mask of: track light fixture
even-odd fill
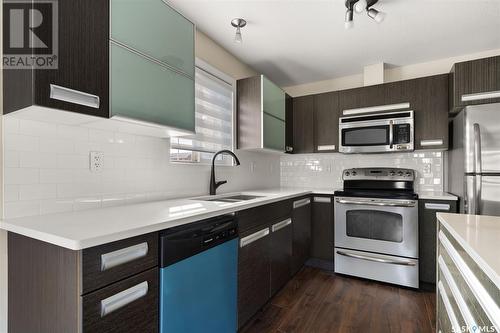
[[[352,28],[354,25],[353,16],[353,12],[360,14],[366,11],[367,15],[371,18],[378,23],[380,23],[385,19],[386,13],[371,7],[379,1],[377,0],[346,0],[345,3],[346,8],[345,21],[345,28],[348,29]]]
[[[241,32],[241,28],[245,27],[247,23],[246,20],[245,20],[241,18],[236,18],[231,21],[231,25],[236,28],[236,32],[234,38],[234,42],[237,43],[242,43],[243,39],[242,38]]]

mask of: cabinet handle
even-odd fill
[[[411,103],[407,102],[405,103],[401,103],[384,105],[367,107],[350,109],[343,110],[343,115],[351,115],[364,113],[373,112],[387,111],[391,110],[406,109],[410,108],[410,104]]]
[[[443,145],[443,139],[430,139],[428,140],[422,140],[421,139],[420,144],[422,147],[433,146],[439,146]]]
[[[500,98],[500,91],[491,91],[489,92],[483,92],[479,93],[467,94],[462,95],[461,100],[463,102],[480,100],[487,99]]]
[[[450,210],[450,206],[449,204],[431,203],[425,203],[424,205],[425,209],[434,210],[439,210],[448,211]]]
[[[390,264],[408,266],[416,266],[417,262],[416,261],[408,260],[410,261],[400,260],[387,259],[376,257],[370,256],[357,254],[345,251],[338,251],[337,249],[336,253],[340,255],[352,258],[363,260]]]
[[[290,218],[289,218],[285,220],[275,224],[271,226],[272,232],[274,232],[284,228],[292,223],[292,219]]]
[[[311,201],[310,198],[306,198],[308,199],[304,199],[293,202],[293,207],[294,209],[297,208],[308,205]]]
[[[94,108],[99,108],[100,102],[99,96],[94,95],[76,90],[56,85],[50,83],[50,98],[67,102],[86,106]]]
[[[146,256],[148,252],[148,242],[143,243],[139,244],[117,250],[112,252],[106,253],[101,255],[101,271],[105,271],[113,267],[141,258]]]
[[[242,248],[260,239],[269,235],[269,228],[264,228],[266,229],[263,229],[250,235],[240,239],[240,248]]]
[[[314,197],[313,200],[314,202],[321,203],[331,203],[331,198],[329,197]]]
[[[324,151],[335,150],[336,148],[336,146],[334,145],[318,145],[317,148],[318,151]]]
[[[148,290],[148,283],[149,282],[145,281],[128,289],[122,291],[116,294],[105,299],[101,300],[101,318],[133,302],[134,301],[143,297],[147,294]]]

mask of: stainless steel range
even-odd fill
[[[356,168],[344,170],[343,175],[344,190],[335,192],[335,227],[334,262],[335,272],[350,275],[416,288],[419,288],[418,263],[418,198],[414,190],[415,173],[410,169],[386,168]]]

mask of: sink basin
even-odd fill
[[[207,198],[199,199],[197,200],[208,201],[227,202],[238,202],[250,200],[258,198],[260,198],[263,196],[245,195],[235,195],[231,196],[215,198]]]

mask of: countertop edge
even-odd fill
[[[446,215],[462,215],[464,214],[444,213],[437,213],[437,218],[464,249],[476,263],[485,273],[492,282],[500,289],[500,275],[469,245],[454,229],[446,220]]]

